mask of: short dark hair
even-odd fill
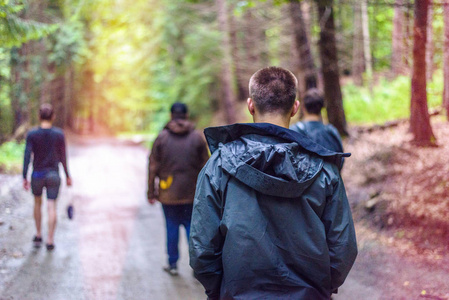
[[[272,67],[263,68],[255,73],[251,78],[249,84],[249,88],[250,96],[253,100],[256,107],[261,114],[269,112],[280,112],[284,114],[288,113],[293,106],[297,93],[297,80],[293,73],[286,69],[272,66]]]
[[[187,117],[188,108],[186,104],[178,102],[177,102],[172,105],[170,110],[172,115],[172,119],[186,119]]]
[[[41,105],[39,111],[39,116],[40,120],[44,120],[51,121],[53,117],[54,113],[54,111],[52,105],[48,103],[45,103]]]
[[[310,114],[320,115],[321,111],[321,110],[324,106],[324,99],[321,92],[316,88],[312,88],[306,91],[303,101],[306,111]]]

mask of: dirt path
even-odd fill
[[[69,165],[74,183],[73,188],[62,187],[62,192],[59,200],[58,213],[59,222],[56,234],[56,250],[50,254],[43,248],[36,250],[32,249],[30,241],[34,233],[32,214],[32,195],[22,190],[20,176],[0,176],[1,189],[0,212],[0,260],[0,299],[203,299],[204,292],[200,285],[193,277],[188,263],[187,244],[183,235],[181,239],[181,259],[179,265],[180,277],[172,278],[161,269],[166,264],[165,245],[165,229],[161,205],[150,206],[146,201],[146,175],[147,151],[140,147],[123,145],[112,140],[90,141],[72,144],[69,148]],[[73,199],[75,207],[75,218],[71,221],[66,216],[65,208],[69,199]],[[43,226],[45,236],[47,228]]]
[[[408,123],[402,123],[394,127],[362,134],[353,132],[350,139],[345,141],[345,150],[353,154],[344,165],[343,176],[356,222],[357,235],[360,254],[344,288],[350,287],[353,280],[373,288],[367,295],[378,294],[380,299],[449,299],[449,229],[448,224],[449,204],[449,124],[444,118],[432,118],[432,125],[439,147],[417,147],[410,142],[412,138]]]
[[[164,222],[161,207],[148,205],[145,198],[147,151],[139,146],[133,146],[106,139],[72,141],[69,150],[69,162],[74,184],[72,189],[63,186],[58,208],[59,221],[56,236],[56,250],[49,254],[45,249],[33,250],[30,241],[34,233],[32,214],[32,195],[22,190],[20,176],[0,175],[0,299],[162,299],[205,299],[202,287],[193,277],[188,261],[185,237],[181,235],[180,277],[174,278],[163,272],[162,268],[166,263]],[[432,261],[416,256],[410,256],[400,252],[363,222],[357,222],[359,255],[347,281],[333,299],[340,300],[429,299],[449,299],[449,263],[443,259]],[[67,220],[65,209],[67,203],[71,198],[75,203],[75,220]]]
[[[424,257],[403,253],[398,249],[392,246],[391,240],[385,240],[362,223],[356,224],[358,241],[359,253],[354,266],[345,283],[339,292],[339,294],[332,298],[338,300],[349,299],[379,300],[388,299],[400,300],[421,299],[426,299],[445,300],[449,299],[449,267],[447,259],[443,258],[436,260],[430,260]]]

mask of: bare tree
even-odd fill
[[[240,52],[239,41],[237,35],[238,27],[236,18],[232,13],[229,20],[230,33],[231,53],[232,61],[234,65],[233,67],[236,81],[237,95],[237,99],[235,100],[241,101],[245,100],[248,96],[248,89],[242,68],[243,68],[243,63],[241,60],[242,57],[239,52]]]
[[[365,67],[367,82],[369,87],[372,94],[372,77],[373,73],[372,66],[372,61],[370,41],[369,26],[368,14],[367,9],[367,0],[363,0],[360,2],[361,8],[362,29],[363,37],[363,48]]]
[[[449,0],[444,0],[444,44],[443,65],[444,79],[443,104],[446,110],[448,120],[449,122]]]
[[[363,37],[361,9],[361,6],[359,2],[354,2],[353,7],[354,14],[353,29],[354,30],[353,37],[352,65],[352,76],[354,83],[359,86],[363,85],[363,75],[365,62],[363,48],[363,42],[362,44]]]
[[[427,81],[431,81],[432,80],[433,72],[433,61],[435,49],[434,45],[433,36],[433,16],[434,12],[433,7],[432,0],[429,0],[428,16],[427,21],[427,32],[426,53],[426,77]]]
[[[226,114],[226,119],[227,123],[235,123],[236,119],[235,112],[235,99],[236,97],[232,85],[233,81],[232,62],[232,48],[230,40],[230,34],[229,17],[226,2],[226,0],[216,0],[219,28],[223,35],[222,46],[223,51],[223,55],[222,74],[221,79],[223,94],[223,99],[222,103],[224,107]]]
[[[422,71],[426,69],[426,58],[425,54],[426,50],[427,30],[427,15],[429,3],[429,0],[416,0],[415,3],[414,40],[413,53],[413,71],[411,89],[411,104],[410,127],[414,137],[413,142],[416,144],[425,146],[435,144],[435,138],[431,127],[427,104],[426,81],[426,73]]]
[[[412,68],[413,36],[414,20],[412,16],[413,12],[413,6],[414,8],[413,0],[402,0],[404,1],[405,11],[405,33],[404,54],[405,64],[406,68],[410,70]]]
[[[328,117],[329,122],[335,126],[342,135],[348,135],[347,126],[343,105],[342,95],[340,83],[338,60],[335,33],[335,27],[333,13],[333,0],[315,0],[317,4],[318,10],[320,29],[319,52],[320,52],[321,68],[323,76],[324,92]]]
[[[293,27],[293,31],[294,43],[297,54],[300,64],[299,64],[303,79],[303,90],[308,90],[306,89],[317,87],[317,79],[316,70],[312,54],[311,52],[309,39],[307,35],[307,32],[300,1],[298,0],[290,0],[290,17]]]
[[[392,37],[392,48],[391,65],[391,69],[393,77],[404,73],[406,67],[405,64],[405,46],[404,42],[405,28],[404,0],[396,0],[395,3],[393,24]]]
[[[28,96],[23,92],[25,91],[24,87],[25,83],[22,77],[27,69],[24,62],[27,60],[26,56],[28,44],[23,44],[20,49],[13,48],[11,51],[11,58],[10,62],[11,66],[11,74],[10,78],[11,82],[10,96],[11,102],[11,106],[14,118],[13,119],[12,131],[11,134],[15,134],[19,127],[27,121],[26,115],[26,111],[24,109],[24,100]]]

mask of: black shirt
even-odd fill
[[[41,128],[39,127],[32,130],[27,134],[23,171],[23,178],[26,179],[27,175],[28,167],[31,157],[31,153],[33,153],[33,172],[38,171],[59,171],[58,165],[60,161],[63,166],[66,176],[70,178],[68,171],[66,159],[66,149],[64,133],[61,129],[56,127],[46,128]]]

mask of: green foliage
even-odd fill
[[[14,124],[26,122],[34,125],[37,121],[37,111],[40,101],[60,102],[66,91],[72,88],[69,84],[56,90],[52,87],[65,80],[64,75],[65,71],[81,63],[86,54],[87,48],[84,35],[85,26],[81,20],[80,9],[85,1],[68,1],[62,0],[52,1],[44,8],[35,2],[23,1],[10,1],[0,0],[0,138],[0,142],[6,139],[19,124]],[[35,21],[35,19],[42,20],[51,20],[55,24],[46,24]],[[23,5],[11,4],[13,3],[23,3]],[[15,75],[10,78],[12,71]],[[16,105],[13,110],[11,105]]]
[[[373,66],[375,70],[382,70],[390,67],[390,63],[392,50],[392,42],[391,38],[393,25],[394,8],[387,5],[377,5],[375,4],[368,7],[371,48],[373,60]]]
[[[84,38],[84,26],[79,20],[71,20],[64,23],[50,36],[49,55],[49,61],[56,64],[58,66],[68,66],[74,63],[79,64],[83,63],[84,60],[88,54],[87,44]]]
[[[0,124],[0,143],[11,133],[12,127],[11,129],[12,119],[12,112],[9,103],[5,103],[10,99],[5,94],[7,93],[7,89],[1,88],[0,91]]]
[[[10,85],[8,84],[10,79],[10,64],[9,66],[10,57],[8,49],[2,48],[0,46],[0,145],[12,131],[12,111],[10,105]]]
[[[433,108],[440,107],[442,104],[442,95],[444,87],[444,82],[443,71],[439,68],[434,74],[431,82],[428,82],[427,87],[428,107]]]
[[[159,31],[153,25],[153,14],[158,11],[156,3],[142,0],[134,1],[132,6],[125,2],[118,3],[112,0],[102,0],[88,3],[81,11],[86,23],[86,31],[84,35],[88,48],[87,55],[83,56],[84,62],[79,73],[79,87],[77,116],[84,119],[92,117],[97,125],[103,126],[111,131],[132,131],[147,128],[150,121],[148,116],[159,107],[151,100],[149,91],[150,63],[152,59],[156,40],[154,31]]]
[[[9,91],[10,93],[9,85],[5,83],[9,82],[10,75],[9,62],[9,50],[2,48],[0,48],[0,143],[11,131],[11,115],[12,117],[10,106]]]
[[[17,15],[24,9],[24,5],[9,4],[9,1],[4,0],[0,0],[0,47],[8,47],[19,46],[27,41],[39,39],[49,34],[55,30],[57,26],[42,23],[31,20],[24,20]]]
[[[363,88],[350,84],[343,86],[343,93],[344,105],[347,121],[353,124],[366,124],[383,123],[394,119],[407,118],[410,112],[410,79],[404,76],[396,79],[390,82],[382,78],[380,83],[373,88],[373,98],[371,98],[368,88]]]
[[[75,123],[85,124],[91,118],[102,128],[114,131],[157,133],[169,119],[169,108],[175,100],[189,105],[192,118],[202,127],[208,126],[220,100],[221,89],[220,85],[222,45],[222,33],[218,30],[215,2],[208,0],[143,0],[127,1],[105,0],[90,1],[80,0],[52,0],[38,18],[58,23],[51,25],[35,22],[26,10],[28,2],[0,1],[0,142],[12,129],[13,116],[10,95],[30,116],[42,99],[51,98],[58,80],[62,82],[74,72],[74,80],[77,91],[71,95],[70,109],[75,115]],[[292,30],[288,13],[289,0],[231,0],[226,2],[234,14],[230,19],[232,27],[233,52],[240,64],[232,66],[239,76],[239,87],[254,69],[271,64],[297,68],[291,54]],[[405,118],[409,115],[410,85],[409,78],[403,77],[390,82],[381,79],[375,88],[372,99],[368,90],[350,85],[344,86],[345,108],[349,123],[379,123],[396,118]],[[375,71],[382,71],[390,67],[393,7],[384,0],[368,2],[372,57]],[[348,74],[351,70],[353,43],[353,1],[334,1],[334,12],[341,70]],[[444,26],[441,6],[435,6],[434,23],[436,47],[434,60],[437,66],[441,66],[442,52],[441,36]],[[316,13],[316,1],[307,1],[311,5],[309,13],[312,52],[318,62],[317,43],[320,29]],[[441,72],[436,72],[433,82],[429,83],[429,106],[433,107],[440,104],[442,80]],[[25,41],[47,37],[38,43],[31,43],[25,54],[13,46],[19,46]],[[10,85],[11,65],[21,78]],[[30,91],[24,93],[25,80]]]
[[[347,121],[352,124],[362,125],[363,124],[381,124],[392,120],[408,118],[410,114],[411,84],[410,78],[405,76],[401,76],[391,81],[384,78],[373,88],[373,97],[371,97],[368,88],[358,87],[352,84],[347,84],[342,87],[343,93],[344,105]],[[429,108],[435,108],[441,106],[441,98],[443,87],[443,81],[441,71],[434,75],[434,80],[428,84],[428,102]]]
[[[0,145],[0,172],[5,173],[20,173],[22,167],[25,144],[23,143],[9,142]]]
[[[215,97],[213,93],[214,85],[218,80],[221,67],[218,63],[220,55],[220,44],[221,36],[216,27],[213,16],[206,9],[203,13],[201,4],[193,4],[180,1],[175,4],[170,1],[163,1],[163,13],[155,15],[152,25],[158,30],[154,42],[151,48],[155,56],[150,60],[149,69],[150,73],[148,94],[152,102],[154,109],[151,115],[152,124],[150,128],[152,132],[160,130],[169,119],[169,108],[173,102],[184,102],[189,106],[192,118],[198,121],[201,128],[209,123],[212,112],[211,105]]]

